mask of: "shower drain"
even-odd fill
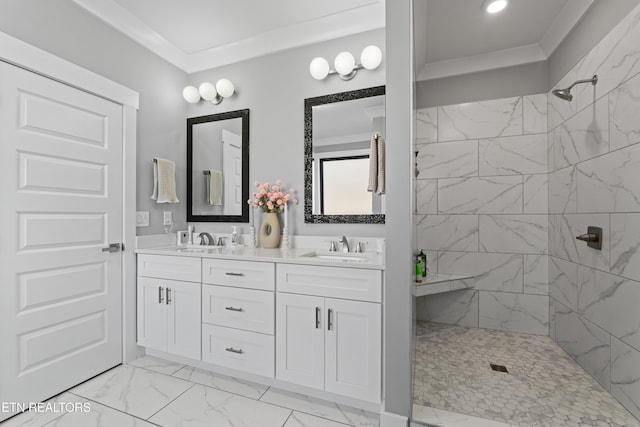
[[[507,367],[503,365],[491,364],[490,365],[491,369],[494,371],[508,373]]]

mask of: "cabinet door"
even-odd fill
[[[168,339],[167,352],[174,354],[199,360],[201,359],[201,285],[198,283],[193,283],[173,281],[165,281],[167,290],[165,295],[168,314]]]
[[[312,296],[278,293],[276,307],[276,375],[277,379],[318,389],[324,389],[324,298]]]
[[[137,341],[139,345],[150,348],[162,351],[167,351],[167,312],[165,304],[165,296],[166,285],[164,280],[144,277],[138,277],[137,282]]]
[[[326,348],[325,355],[326,360],[325,385],[326,391],[367,401],[379,403],[381,395],[381,304],[326,298],[325,303],[326,319],[325,344]]]

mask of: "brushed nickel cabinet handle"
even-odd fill
[[[321,309],[320,307],[316,307],[315,319],[316,325],[316,329],[320,329],[321,325],[320,324],[320,317]]]
[[[164,302],[163,294],[164,290],[164,288],[159,286],[158,289],[158,303],[161,304]]]
[[[234,276],[241,277],[245,275],[242,273],[228,272],[224,273],[228,276]]]
[[[171,302],[171,288],[166,288],[166,303],[168,306]]]
[[[245,352],[241,349],[235,349],[232,347],[230,347],[225,349],[227,352],[231,352],[237,354],[242,354]]]
[[[332,314],[333,310],[332,309],[328,309],[328,330],[332,330],[333,325],[332,318]]]
[[[242,312],[244,311],[243,308],[238,308],[231,306],[227,306],[229,307],[225,307],[225,311],[226,310],[237,312]]]

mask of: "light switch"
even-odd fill
[[[136,214],[136,227],[148,227],[149,225],[149,212],[147,211],[137,211]]]
[[[164,211],[163,214],[163,225],[167,226],[172,225],[172,212],[170,211]]]

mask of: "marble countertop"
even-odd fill
[[[349,253],[346,257],[340,252],[331,252],[308,248],[276,249],[255,248],[242,246],[209,247],[162,246],[164,247],[139,248],[134,251],[139,254],[148,254],[218,259],[235,259],[249,261],[276,262],[280,263],[331,266],[364,269],[384,270],[384,257],[377,252]]]
[[[426,277],[422,279],[422,283],[415,283],[414,290],[414,295],[417,297],[430,295],[457,290],[472,288],[475,280],[474,276],[464,275],[458,275],[438,273],[428,273]]]

